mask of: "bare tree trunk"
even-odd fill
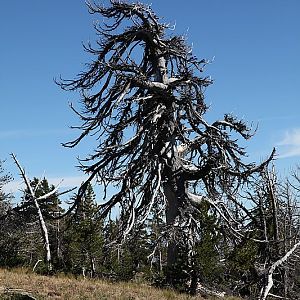
[[[95,276],[96,272],[95,259],[95,258],[91,256],[91,278]]]
[[[56,247],[57,257],[60,262],[62,262],[63,258],[61,246],[61,241],[60,224],[60,219],[58,218],[56,222],[56,243],[57,243]],[[58,204],[57,205],[57,210],[56,215],[59,216],[60,214]]]
[[[120,253],[121,249],[120,251],[120,246],[118,243],[117,248],[117,260],[119,266],[120,264]]]
[[[47,265],[48,272],[51,272],[52,270],[51,255],[49,237],[48,230],[42,212],[40,208],[39,201],[41,201],[47,199],[52,196],[52,195],[57,194],[57,196],[67,193],[75,189],[76,188],[70,189],[68,190],[58,194],[57,193],[59,186],[59,184],[52,190],[46,194],[43,195],[39,197],[36,196],[36,190],[33,190],[29,180],[26,175],[24,168],[22,168],[15,155],[12,152],[11,156],[18,168],[20,172],[20,174],[27,188],[29,193],[30,199],[33,203],[37,211],[39,223],[42,235],[45,245],[46,255],[45,253],[45,258]],[[40,185],[38,181],[37,186]]]
[[[34,266],[32,270],[32,272],[35,272],[35,270],[37,266],[41,261],[42,263],[42,260],[38,259]]]
[[[178,199],[176,198],[176,194],[170,184],[166,184],[164,188],[164,192],[167,200],[166,215],[166,222],[169,227],[172,228],[179,213],[178,206],[179,208]],[[167,265],[168,269],[174,267],[176,261],[177,253],[178,252],[176,243],[173,238],[168,244],[167,255]]]
[[[271,289],[272,288],[274,283],[273,278],[273,274],[277,267],[284,263],[284,262],[288,260],[288,259],[300,245],[300,241],[298,241],[283,257],[272,264],[268,271],[267,276],[267,282],[265,286],[261,291],[261,295],[259,299],[261,300],[265,300],[269,294]]]
[[[43,237],[45,245],[46,255],[46,260],[48,272],[51,272],[52,270],[51,255],[49,237],[48,230],[45,222],[39,205],[37,200],[35,196],[33,194],[33,201],[37,210],[38,214],[39,222]]]
[[[49,196],[53,194],[51,191],[48,195],[44,195],[39,198],[37,198],[33,190],[29,180],[26,175],[25,171],[21,166],[16,158],[14,154],[11,155],[19,170],[29,192],[32,199],[33,203],[37,210],[39,222],[43,238],[45,245],[46,254],[45,257],[47,265],[48,272],[52,271],[51,256],[49,237],[47,227],[43,217],[42,212],[39,205],[38,200],[48,198],[44,196]]]
[[[159,270],[161,273],[163,268],[162,267],[162,252],[163,251],[159,250]]]
[[[274,180],[275,175],[275,171],[273,169],[272,173],[267,172],[269,189],[271,203],[272,211],[272,217],[274,233],[274,239],[276,242],[277,247],[278,245],[278,243],[277,243],[279,239],[278,236],[278,216],[277,201],[274,189],[275,185],[275,178]],[[271,177],[272,175],[272,179]]]

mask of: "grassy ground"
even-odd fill
[[[204,300],[200,296],[196,297],[191,297],[187,295],[177,294],[170,290],[164,290],[156,289],[145,284],[127,283],[110,283],[105,281],[95,280],[79,279],[57,276],[47,277],[25,272],[24,270],[17,270],[9,271],[0,269],[0,299],[26,299],[13,296],[19,293],[27,294],[31,295],[37,299],[76,299],[129,300],[141,300],[145,299],[150,300],[163,300],[167,299],[182,300]],[[227,298],[227,300],[234,300],[234,298]]]

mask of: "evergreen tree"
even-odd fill
[[[194,270],[191,270],[191,272],[196,272],[201,282],[206,283],[210,285],[220,283],[224,269],[220,262],[222,258],[222,253],[219,249],[220,244],[222,239],[222,235],[220,227],[220,221],[215,213],[214,213],[209,204],[204,202],[199,208],[200,218],[200,233],[197,241],[195,247]]]
[[[124,240],[119,238],[120,229],[119,228],[121,222],[117,219],[115,220],[108,220],[104,229],[104,239],[105,245],[103,249],[104,252],[103,259],[104,274],[108,277],[117,280],[129,280],[141,278],[149,278],[149,269],[150,267],[148,257],[150,253],[149,233],[147,227],[143,226],[134,232]]]
[[[23,193],[21,201],[13,210],[18,213],[20,220],[22,220],[23,228],[27,236],[26,242],[24,245],[24,252],[28,265],[33,266],[38,262],[42,261],[45,254],[44,241],[40,233],[40,228],[39,219],[37,213],[37,208],[32,200],[32,196],[28,188],[26,188]],[[53,220],[56,216],[63,213],[63,209],[61,207],[61,202],[56,192],[46,198],[39,201],[38,202],[42,214],[47,226],[51,257],[51,268],[59,269],[61,262],[61,232],[60,228],[63,222],[60,220]],[[30,185],[34,193],[36,198],[41,197],[55,190],[55,186],[49,184],[46,178],[40,180],[35,177],[30,181]],[[38,264],[37,270],[42,272],[46,271],[44,264]]]
[[[11,201],[12,199],[12,195],[5,192],[3,187],[13,179],[9,174],[6,174],[3,165],[4,162],[0,160],[0,266],[5,267],[12,267],[17,266],[23,263],[21,252],[23,246],[22,231],[18,225],[21,222],[17,218],[15,214],[13,213]]]
[[[147,221],[147,227],[149,243],[149,248],[150,252],[149,257],[149,266],[150,270],[149,279],[154,282],[155,285],[162,286],[165,282],[166,269],[167,257],[168,233],[167,228],[165,225],[164,213],[161,209],[159,205],[153,206],[153,213]]]
[[[86,272],[88,271],[91,277],[102,272],[102,258],[103,236],[103,222],[97,218],[98,206],[95,200],[95,194],[91,185],[89,184],[76,213],[69,217],[65,240],[67,244],[64,249],[67,266],[75,273],[79,271],[85,276]]]
[[[50,219],[57,214],[62,213],[64,209],[60,208],[61,202],[55,192],[54,194],[43,200],[39,203],[41,210],[43,214],[46,219]],[[32,188],[35,192],[36,197],[39,197],[49,193],[55,189],[55,185],[49,185],[48,179],[44,178],[41,180],[35,177],[34,177],[30,184]],[[28,189],[25,189],[21,201],[17,210],[21,211],[23,214],[28,216],[28,218],[36,216],[36,209],[30,198],[31,197]]]
[[[12,178],[9,174],[5,174],[4,167],[3,169],[3,164],[4,162],[0,160],[0,218],[3,217],[10,206],[10,204],[9,203],[11,199],[11,195],[4,192],[4,186],[12,180]]]

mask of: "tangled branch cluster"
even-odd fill
[[[199,203],[203,198],[198,192],[203,192],[214,208],[229,222],[231,217],[229,211],[221,200],[224,194],[233,195],[241,182],[246,181],[252,173],[260,170],[272,159],[274,152],[267,161],[260,165],[248,164],[241,161],[246,152],[237,144],[237,135],[245,139],[251,138],[251,131],[244,122],[226,114],[224,118],[210,124],[203,119],[207,109],[204,99],[204,91],[212,82],[209,77],[202,76],[204,67],[209,61],[196,59],[183,37],[167,35],[169,25],[161,22],[150,7],[138,3],[132,4],[121,1],[110,1],[110,8],[92,4],[87,5],[91,13],[101,15],[106,21],[104,25],[96,24],[95,28],[99,37],[96,46],[86,45],[85,49],[95,58],[76,79],[63,81],[59,83],[63,89],[81,91],[83,108],[81,112],[72,107],[83,122],[79,128],[83,131],[78,138],[64,145],[68,147],[73,147],[80,143],[87,135],[95,135],[99,145],[90,156],[82,160],[82,168],[89,176],[88,181],[79,189],[78,201],[83,194],[87,183],[95,178],[105,187],[104,203],[100,205],[99,212],[100,217],[106,217],[115,205],[121,207],[121,218],[124,222],[124,231],[128,232],[136,222],[144,222],[156,202],[166,206],[170,205],[170,192],[176,201],[179,210],[196,210]],[[118,189],[114,196],[108,197],[107,190],[113,187]]]

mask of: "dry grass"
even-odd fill
[[[203,300],[201,296],[193,297],[182,294],[178,294],[173,291],[156,289],[145,284],[125,283],[114,283],[98,280],[88,280],[54,276],[50,277],[37,275],[32,273],[25,272],[24,270],[15,270],[11,271],[5,270],[0,270],[0,299],[13,299],[8,297],[13,291],[22,290],[32,295],[37,299],[97,299],[108,300],[112,299],[119,300],[136,300],[140,299],[155,300],[169,300],[173,299],[178,300]]]

